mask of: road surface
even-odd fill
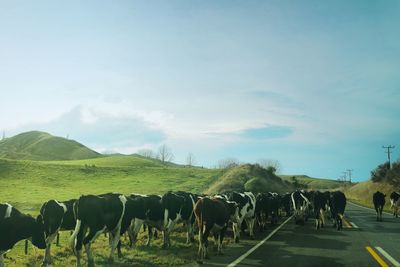
[[[210,259],[205,261],[201,266],[290,266],[364,266],[400,266],[400,218],[396,219],[386,212],[383,217],[384,222],[377,222],[374,210],[348,203],[345,214],[344,230],[338,231],[332,227],[331,221],[324,229],[315,230],[315,221],[310,219],[304,226],[296,225],[292,219],[281,218],[281,226],[272,228],[255,240],[244,240],[238,244],[227,244],[225,250],[226,254],[218,257],[210,248]],[[196,266],[197,262],[190,265]]]

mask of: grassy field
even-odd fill
[[[98,194],[108,192],[155,194],[162,194],[169,190],[180,190],[196,192],[204,192],[211,187],[223,189],[231,179],[236,180],[244,178],[250,184],[255,181],[260,181],[273,191],[283,185],[288,186],[288,183],[284,183],[277,177],[264,177],[264,171],[248,164],[231,171],[224,171],[215,169],[187,168],[172,165],[165,167],[159,161],[135,156],[107,156],[91,159],[60,161],[41,161],[0,159],[0,202],[8,202],[22,211],[34,215],[38,214],[41,204],[50,199],[65,200],[78,197],[82,194]],[[196,258],[197,244],[193,246],[185,244],[186,238],[182,228],[178,226],[172,235],[172,247],[167,250],[161,250],[161,238],[154,240],[151,247],[144,246],[147,234],[141,233],[137,247],[129,250],[125,244],[123,250],[124,256],[112,265],[107,264],[108,242],[103,236],[96,240],[93,246],[97,266],[162,266],[181,265],[191,262]],[[30,245],[27,257],[23,252],[23,242],[19,242],[12,251],[7,254],[6,264],[10,267],[17,266],[39,266],[43,258],[43,251],[36,249]],[[54,266],[73,266],[75,260],[68,246],[69,232],[61,233],[60,247],[53,246]],[[232,240],[228,237],[225,242],[228,243]],[[332,180],[322,183],[331,184]]]
[[[118,192],[126,194],[134,192],[148,194],[162,194],[169,190],[182,190],[196,192],[203,192],[221,174],[221,170],[196,168],[164,167],[156,161],[130,156],[116,156],[88,160],[66,161],[19,161],[0,159],[0,202],[8,202],[22,211],[34,215],[38,214],[41,204],[50,199],[65,200],[78,197],[82,194],[98,194],[108,192]],[[179,265],[192,261],[195,257],[196,249],[185,244],[186,238],[179,228],[172,235],[173,247],[167,251],[161,249],[161,238],[157,239],[150,248],[144,246],[145,233],[141,235],[137,248],[128,251],[124,245],[124,257],[112,266],[156,266]],[[39,266],[44,252],[31,247],[28,257],[23,254],[23,242],[20,242],[7,256],[6,262],[7,266]],[[72,266],[74,259],[67,245],[68,233],[63,233],[61,237],[61,247],[53,247],[56,261],[54,266]],[[106,267],[105,258],[108,254],[108,242],[102,237],[95,241],[94,248],[96,256],[96,263]]]
[[[344,190],[347,198],[351,201],[367,207],[373,208],[373,204],[372,200],[373,194],[377,191],[383,192],[386,196],[386,201],[384,209],[385,211],[390,212],[390,202],[389,197],[391,193],[396,190],[391,185],[384,183],[375,183],[371,181],[365,181],[367,182],[362,182],[354,185],[350,187],[346,187]]]

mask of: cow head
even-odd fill
[[[42,215],[38,215],[32,227],[32,238],[31,240],[32,244],[41,249],[45,249],[46,248],[45,231]]]

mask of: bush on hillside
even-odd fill
[[[371,170],[371,180],[374,182],[386,182],[392,185],[396,186],[400,186],[400,160],[398,160],[392,164],[391,169],[389,163],[390,162],[386,162],[377,166],[372,172]]]

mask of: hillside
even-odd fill
[[[273,173],[263,168],[258,165],[248,164],[244,164],[232,168],[228,170],[212,184],[208,190],[206,190],[206,193],[221,193],[221,192],[234,190],[235,191],[251,191],[256,193],[259,192],[267,192],[269,191],[281,193],[294,190],[293,189],[292,183],[284,181]]]
[[[319,178],[310,177],[306,175],[278,175],[283,179],[287,181],[292,182],[293,182],[294,179],[298,181],[300,184],[307,186],[307,189],[311,189],[315,190],[322,189],[335,189],[343,186],[342,182],[335,180]]]
[[[381,182],[365,181],[367,182],[361,182],[354,185],[350,187],[346,187],[344,190],[346,197],[352,201],[372,208],[373,207],[372,198],[373,194],[377,191],[383,192],[386,196],[385,210],[388,211],[390,210],[390,202],[389,197],[392,192],[395,191],[395,188],[387,183]]]
[[[38,131],[32,131],[23,133],[17,135],[0,141],[0,157],[2,158],[32,160],[66,160],[83,159],[100,157],[100,154],[73,140],[71,140],[60,137],[53,136],[47,133]]]

